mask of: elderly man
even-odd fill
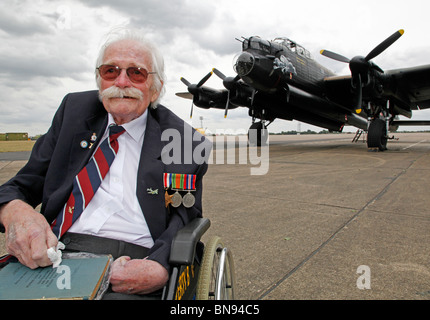
[[[136,34],[128,32],[111,40],[103,46],[97,63],[96,74],[99,91],[73,93],[66,96],[55,115],[50,130],[37,141],[27,164],[17,175],[0,188],[0,228],[5,232],[8,252],[31,269],[52,264],[47,255],[47,249],[56,246],[60,239],[66,246],[66,250],[113,254],[115,260],[112,266],[111,281],[111,294],[105,297],[117,298],[138,297],[158,290],[166,284],[169,270],[168,259],[174,234],[189,221],[202,215],[202,179],[207,169],[207,159],[211,146],[204,137],[196,135],[189,126],[158,102],[161,97],[165,80],[163,59],[158,50],[149,42]],[[188,143],[191,147],[185,150],[198,154],[191,162],[163,162],[163,154],[171,141],[163,141],[162,134],[167,129],[180,134],[180,159],[184,160],[184,146]],[[172,196],[178,191],[170,189],[164,178],[173,176],[192,180],[192,187],[177,186],[184,196],[192,191],[195,200],[186,205],[181,203],[172,204]],[[41,203],[41,214],[32,209]],[[110,138],[106,151],[102,142]],[[102,150],[105,154],[101,160],[97,150]],[[93,181],[95,175],[98,184]]]

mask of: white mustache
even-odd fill
[[[138,100],[142,100],[143,98],[143,93],[139,90],[135,88],[132,87],[128,88],[120,88],[116,86],[112,86],[100,92],[100,99],[102,100],[106,98],[106,99],[119,98],[133,98]]]

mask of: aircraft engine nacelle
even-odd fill
[[[195,94],[193,98],[193,103],[197,106],[201,108],[208,109],[211,107],[211,99],[203,94]]]
[[[235,70],[242,79],[245,82],[256,89],[271,93],[275,92],[279,89],[279,85],[282,75],[281,73],[275,71],[273,66],[274,60],[270,58],[249,52],[244,51],[238,58],[234,66]]]

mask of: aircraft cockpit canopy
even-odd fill
[[[272,41],[274,42],[293,52],[295,52],[301,56],[305,57],[309,59],[313,59],[313,58],[309,51],[300,45],[293,41],[287,38],[277,38]]]
[[[243,42],[243,50],[246,50],[251,49],[261,51],[265,53],[270,53],[270,51],[271,45],[269,41],[262,39],[258,37],[250,37],[249,39],[245,39]]]

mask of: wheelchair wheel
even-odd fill
[[[211,238],[205,246],[202,262],[197,285],[196,296],[196,300],[229,300],[234,299],[234,283],[235,281],[233,257],[231,251],[225,248],[220,238],[216,236]]]

